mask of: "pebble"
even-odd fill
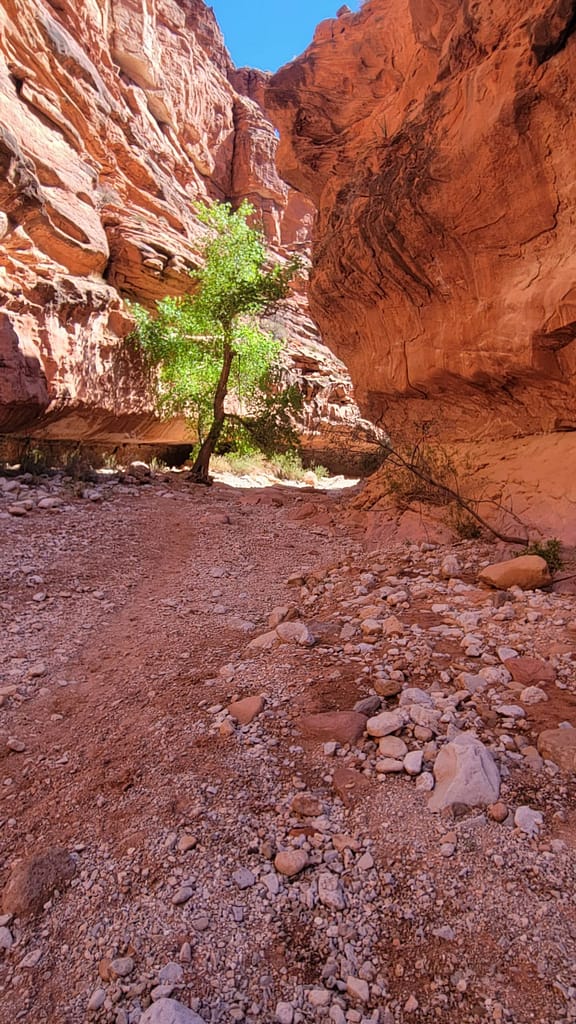
[[[160,969],[158,976],[160,982],[174,985],[182,983],[184,979],[184,972],[180,963],[178,963],[173,961],[168,963]]]
[[[87,1007],[88,1011],[97,1011],[103,1006],[106,999],[106,990],[102,988],[97,988],[92,994],[88,1002]]]
[[[40,949],[36,949],[30,951],[19,963],[17,967],[29,969],[33,968],[41,961],[44,952]]]
[[[318,898],[321,903],[333,910],[344,910],[347,904],[345,894],[339,879],[336,875],[330,874],[324,872],[319,875],[318,880]]]
[[[135,966],[134,960],[130,957],[123,957],[119,958],[113,959],[110,965],[110,971],[111,975],[120,978],[128,977],[133,971]]]
[[[506,804],[500,801],[487,806],[487,810],[488,816],[494,821],[498,823],[502,823],[508,818],[508,808]]]
[[[294,1018],[294,1008],[291,1003],[281,1001],[277,1003],[275,1011],[275,1021],[279,1024],[293,1024]]]
[[[288,849],[277,853],[274,862],[276,870],[282,875],[288,877],[292,877],[298,874],[306,868],[309,861],[308,855],[305,850],[295,849]]]
[[[403,765],[405,770],[409,775],[416,776],[420,774],[422,770],[423,760],[423,754],[421,750],[416,750],[408,752],[404,758]]]
[[[9,738],[7,742],[7,748],[13,752],[20,753],[25,752],[27,746],[21,741],[16,738]]]
[[[346,990],[351,999],[364,1003],[368,1002],[369,998],[369,984],[364,980],[354,976],[347,976],[346,981]]]
[[[232,879],[237,887],[242,890],[249,888],[255,885],[256,879],[253,873],[248,869],[244,867],[241,867],[232,874]]]
[[[183,835],[178,842],[178,850],[183,853],[189,852],[194,849],[197,845],[198,841],[196,837],[189,835]]]
[[[184,886],[179,888],[172,898],[172,904],[176,906],[184,904],[190,900],[193,894],[193,889],[188,886]]]

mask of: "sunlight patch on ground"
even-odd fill
[[[215,481],[231,487],[244,489],[270,487],[279,487],[302,490],[309,493],[316,491],[339,490],[352,488],[361,481],[357,478],[351,479],[343,476],[323,477],[316,486],[302,481],[284,480],[263,474],[252,474],[238,475],[228,472],[213,472],[213,477]]]

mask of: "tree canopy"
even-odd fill
[[[133,307],[139,340],[152,364],[158,369],[158,406],[162,415],[184,414],[194,425],[201,445],[191,475],[200,482],[209,482],[209,462],[226,424],[228,432],[248,432],[257,446],[266,447],[266,438],[290,429],[289,408],[295,397],[293,390],[281,387],[278,363],[282,344],[260,328],[258,318],[287,296],[290,282],[300,265],[297,259],[270,266],[263,234],[249,223],[256,211],[245,201],[235,212],[229,204],[198,205],[195,211],[208,230],[202,250],[202,266],[190,274],[194,282],[190,293],[178,298],[165,298],[158,303],[155,317],[139,306]],[[225,401],[229,393],[234,399],[234,412]]]

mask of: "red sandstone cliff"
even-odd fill
[[[160,426],[150,414],[133,365],[126,374],[121,343],[129,328],[120,295],[146,303],[189,287],[188,271],[197,261],[198,240],[204,230],[194,217],[193,202],[199,198],[239,201],[246,196],[261,211],[269,240],[277,248],[308,242],[313,207],[281,181],[275,167],[276,134],[257,102],[265,76],[234,70],[211,9],[200,0],[53,0],[0,0],[0,430],[39,429],[47,436],[182,440],[179,424]]]
[[[574,99],[576,95],[576,5],[568,0],[477,0],[472,4],[448,0],[367,0],[360,13],[321,23],[307,52],[275,75],[267,94],[268,108],[281,129],[280,170],[285,178],[319,205],[310,300],[324,339],[349,366],[363,414],[394,429],[408,418],[437,422],[438,430],[449,438],[500,437],[529,432],[576,428],[576,200]]]

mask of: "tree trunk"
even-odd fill
[[[235,354],[230,342],[225,340],[223,363],[214,398],[213,409],[213,419],[208,433],[198,453],[188,478],[197,483],[209,485],[213,482],[209,474],[209,466],[211,457],[218,442],[226,417],[224,406],[232,363]]]

